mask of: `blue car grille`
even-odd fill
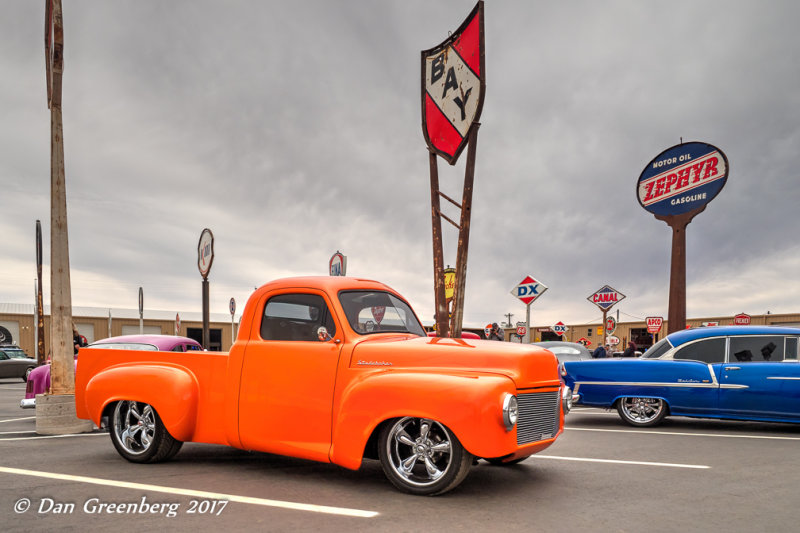
[[[518,405],[517,444],[521,445],[548,439],[554,437],[559,430],[560,412],[560,398],[559,391],[522,394],[517,395]]]

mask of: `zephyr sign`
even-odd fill
[[[728,160],[721,150],[709,144],[700,142],[692,142],[674,146],[661,153],[647,165],[641,174],[637,184],[637,196],[641,205],[650,212],[656,215],[677,215],[703,207],[717,195],[726,183],[728,172]]]

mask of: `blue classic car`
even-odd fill
[[[724,326],[693,329],[672,333],[654,345],[640,358],[565,362],[562,371],[566,383],[573,391],[573,403],[597,407],[616,408],[622,420],[634,426],[656,426],[668,415],[800,423],[800,364],[798,360],[799,328],[772,326]]]

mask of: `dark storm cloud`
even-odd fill
[[[473,2],[252,2],[241,2],[65,1],[64,119],[73,297],[76,305],[134,306],[137,287],[143,284],[153,307],[194,310],[200,306],[195,247],[202,227],[214,230],[217,254],[212,272],[212,304],[224,309],[230,296],[243,303],[252,287],[278,276],[326,273],[329,256],[338,249],[348,255],[348,273],[384,280],[408,296],[426,322],[433,316],[428,160],[420,125],[419,52],[443,41],[471,9]],[[638,206],[634,183],[647,161],[681,139],[710,141],[727,153],[732,169],[727,187],[687,229],[688,315],[795,311],[800,290],[793,280],[800,250],[797,238],[800,73],[793,57],[798,44],[793,25],[800,11],[794,2],[486,2],[487,93],[479,139],[465,320],[474,326],[499,320],[509,311],[520,320],[526,310],[508,292],[527,274],[539,278],[551,288],[532,308],[534,322],[590,321],[601,314],[585,297],[607,283],[629,296],[618,308],[633,316],[666,315],[670,229]],[[0,301],[29,301],[33,274],[31,235],[37,217],[49,231],[49,116],[45,105],[41,4],[16,0],[7,4],[0,27],[3,73],[0,94],[5,119],[0,130],[0,178],[7,206],[0,221],[6,245]],[[440,161],[440,177],[444,192],[459,198],[464,160],[453,168]],[[445,223],[445,261],[454,264],[456,232]]]

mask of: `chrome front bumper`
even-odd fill
[[[26,399],[22,399],[20,402],[20,408],[25,409],[32,409],[36,407],[35,402],[36,402],[35,398]]]

